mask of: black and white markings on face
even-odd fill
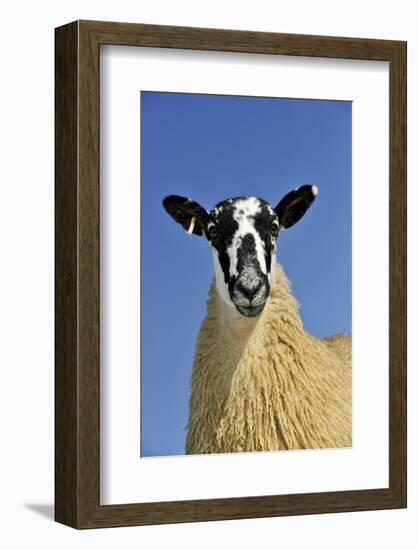
[[[275,243],[279,230],[290,228],[302,218],[317,196],[318,190],[315,185],[304,185],[287,193],[273,209],[264,199],[253,197],[237,197],[220,202],[210,213],[193,199],[177,195],[169,195],[163,199],[163,206],[169,215],[190,234],[201,236],[205,235],[212,247],[216,274],[217,289],[223,301],[237,309],[244,316],[256,316],[262,311],[275,278]]]
[[[256,197],[239,197],[222,201],[210,212],[206,235],[212,247],[215,266],[217,288],[223,300],[236,308],[243,316],[256,316],[262,311],[275,277],[275,244],[279,226],[278,218],[273,208],[265,201]]]

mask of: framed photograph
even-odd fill
[[[55,520],[76,528],[90,528],[397,508],[406,507],[406,42],[85,21],[77,21],[56,29],[56,502]]]

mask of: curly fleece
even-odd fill
[[[340,334],[321,340],[314,337],[304,330],[296,301],[291,294],[288,281],[281,267],[277,263],[276,278],[262,315],[254,319],[243,318],[236,313],[231,317],[225,314],[225,307],[213,283],[210,290],[206,317],[201,325],[192,373],[190,407],[186,450],[188,454],[209,453],[351,447],[351,337]]]

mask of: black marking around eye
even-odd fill
[[[210,223],[214,224],[218,232],[218,238],[211,241],[212,244],[216,249],[218,253],[219,261],[223,271],[226,285],[230,282],[230,259],[227,250],[232,244],[234,235],[238,229],[238,224],[233,216],[234,208],[234,202],[229,199],[216,205],[216,206],[210,214]],[[210,240],[210,236],[208,235],[208,239]]]
[[[267,271],[270,274],[271,266],[271,257],[274,250],[274,242],[271,237],[271,226],[274,221],[277,221],[277,217],[275,213],[267,203],[261,199],[259,199],[260,207],[260,211],[254,218],[254,226],[260,237],[265,247],[265,256]]]

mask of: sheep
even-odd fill
[[[351,447],[351,337],[343,334],[321,339],[315,338],[305,330],[288,281],[281,266],[275,259],[276,240],[282,230],[290,227],[302,218],[317,196],[317,187],[305,185],[287,194],[274,209],[259,197],[239,197],[222,201],[209,213],[195,201],[175,195],[167,196],[162,203],[168,212],[187,232],[206,237],[212,248],[215,270],[215,278],[210,288],[206,316],[202,323],[198,337],[191,379],[191,391],[186,449],[187,454],[263,451]]]

